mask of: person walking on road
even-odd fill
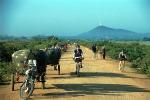
[[[97,58],[96,57],[97,49],[96,44],[93,44],[91,50],[92,48],[93,55],[93,59]]]
[[[103,46],[101,52],[102,50],[102,58],[105,59],[106,53],[105,45]]]
[[[98,46],[98,51],[97,49],[98,54],[98,58],[101,59],[102,59],[102,51],[100,46]]]

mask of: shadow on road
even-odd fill
[[[117,73],[103,72],[81,72],[80,74],[80,78],[85,78],[86,77],[90,78],[99,77],[114,77],[127,78],[132,78],[127,76],[126,75]],[[71,78],[77,78],[75,76],[75,72],[71,72],[70,75],[71,76],[63,76],[53,77],[51,78],[58,79],[56,78],[60,79]]]
[[[48,96],[57,98],[61,98],[63,95],[63,97],[66,96],[77,96],[92,95],[112,95],[117,96],[122,95],[117,93],[119,93],[140,92],[150,92],[150,91],[143,88],[140,88],[132,85],[120,84],[53,84],[56,88],[65,90],[65,92],[56,92],[43,94],[43,96]]]
[[[81,72],[80,75],[82,77],[114,77],[127,78],[132,78],[123,74],[118,73],[106,72]],[[71,75],[75,74],[73,73],[69,74]]]
[[[71,72],[69,76],[69,72],[67,76],[67,73],[65,74],[63,74],[59,76],[50,77],[50,78],[55,79],[64,79],[79,78],[87,78],[85,77],[90,78],[105,77],[118,78],[129,78],[144,79],[148,79],[146,78],[134,77],[128,76],[124,74],[118,73],[104,72],[82,72],[80,73],[80,77],[76,77],[76,76],[75,72]]]

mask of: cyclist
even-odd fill
[[[45,78],[46,68],[46,63],[47,59],[46,58],[46,53],[42,50],[37,50],[39,49],[35,50],[32,50],[31,48],[29,55],[28,53],[28,58],[27,59],[29,67],[31,67],[31,65],[34,72],[32,76],[36,76],[37,83],[38,82],[45,82]]]
[[[37,59],[35,51],[32,49],[31,48],[27,58],[27,63],[29,66],[30,68],[32,66],[34,68],[32,68],[34,71],[35,72],[37,71]],[[35,73],[34,73],[34,74],[35,74]]]
[[[36,78],[37,66],[37,59],[35,51],[32,50],[34,49],[30,49],[27,59],[25,62],[26,63],[28,64],[28,70],[26,72],[27,78],[31,77],[29,76],[31,75],[33,80],[34,79]],[[27,87],[25,91],[25,92],[28,96],[29,90],[29,88]],[[32,70],[34,71],[30,74],[27,73],[30,73],[31,69]],[[27,61],[28,62],[26,62],[26,61]]]
[[[81,48],[80,50],[80,45],[76,45],[76,49],[75,49],[73,54],[73,58],[76,63],[80,62],[81,63],[81,67],[79,68],[82,68],[82,61],[84,57],[83,56],[83,52]],[[77,73],[77,69],[76,67],[76,71]]]
[[[119,69],[120,71],[124,71],[125,63],[126,58],[127,60],[126,53],[125,55],[124,50],[122,50],[119,54],[119,61],[120,59],[119,64]]]

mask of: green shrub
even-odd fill
[[[12,63],[0,62],[0,82],[5,81],[6,81],[10,80],[10,76],[16,69],[16,68]]]

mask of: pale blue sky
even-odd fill
[[[101,23],[106,26],[114,28],[120,28],[129,30],[142,33],[150,33],[150,0],[0,0],[0,34],[5,34],[18,36],[22,36],[43,34],[47,35],[50,34],[54,34],[54,35],[58,34],[75,35],[84,32],[88,31],[93,28],[97,26]]]

